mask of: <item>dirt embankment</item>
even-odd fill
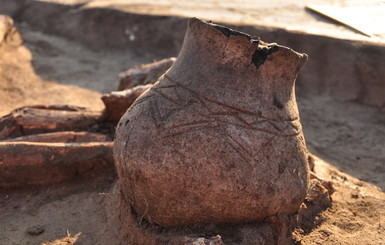
[[[91,108],[94,110],[101,110],[103,105],[99,99],[100,93],[96,91],[85,89],[75,86],[62,85],[54,82],[43,79],[37,75],[32,63],[33,58],[33,54],[23,43],[23,39],[17,30],[12,27],[6,32],[5,38],[1,44],[0,49],[0,96],[1,100],[0,115],[4,115],[14,108],[26,105],[45,104],[69,104],[82,106]],[[48,51],[40,42],[40,48]]]

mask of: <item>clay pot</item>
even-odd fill
[[[114,153],[121,188],[125,199],[138,215],[150,222],[169,227],[194,223],[241,223],[262,221],[270,215],[295,213],[306,196],[309,171],[307,161],[307,151],[302,131],[295,97],[294,84],[297,73],[308,57],[304,54],[300,54],[289,48],[274,44],[267,44],[246,34],[234,31],[227,28],[195,19],[190,19],[183,46],[176,62],[149,91],[139,97],[121,119],[117,128]]]

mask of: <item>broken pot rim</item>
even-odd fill
[[[219,31],[224,35],[228,37],[233,36],[237,36],[245,39],[249,41],[251,45],[255,46],[256,48],[260,48],[275,49],[283,51],[297,55],[300,61],[300,67],[307,61],[308,57],[309,56],[305,53],[301,53],[294,50],[293,49],[286,46],[280,45],[276,43],[270,43],[263,41],[262,41],[260,37],[252,36],[246,33],[232,29],[223,25],[214,23],[211,21],[207,21],[199,19],[200,18],[193,17],[188,20],[188,25],[195,24],[203,25],[217,31]]]

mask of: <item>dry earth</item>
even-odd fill
[[[100,99],[102,93],[110,92],[116,89],[118,74],[126,68],[147,62],[151,62],[154,57],[140,56],[129,50],[123,51],[102,51],[98,52],[92,51],[72,41],[35,31],[25,22],[17,26],[25,45],[9,47],[1,52],[0,65],[1,82],[0,87],[0,96],[1,100],[0,115],[4,115],[14,108],[26,105],[45,104],[66,104],[82,106],[94,110],[101,110],[105,107]]]
[[[296,236],[302,240],[301,244],[369,244],[376,245],[385,244],[385,120],[385,115],[383,110],[363,105],[353,101],[337,101],[327,95],[313,95],[300,86],[297,88],[300,113],[305,135],[310,151],[320,158],[316,160],[315,169],[317,175],[332,182],[336,191],[333,195],[333,206],[316,217],[316,226],[313,230],[296,231]],[[129,49],[124,51],[108,50],[96,51],[76,42],[57,36],[49,35],[26,23],[17,22],[17,26],[24,40],[24,45],[0,51],[0,115],[7,114],[10,110],[23,105],[64,103],[85,106],[99,111],[104,107],[100,99],[101,92],[113,91],[117,85],[117,73],[134,65],[160,58],[150,54],[143,55]],[[80,180],[69,183],[39,188],[30,188],[0,193],[0,245],[27,244],[120,244],[113,228],[109,226],[107,216],[103,209],[104,192],[109,192],[113,180],[101,177],[91,181]]]

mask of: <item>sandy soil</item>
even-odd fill
[[[152,61],[153,57],[140,56],[131,51],[105,51],[97,52],[91,51],[74,42],[37,31],[33,31],[26,23],[17,26],[25,45],[16,45],[1,51],[0,68],[1,79],[0,88],[0,115],[6,114],[12,109],[25,105],[44,104],[66,104],[82,106],[95,110],[101,110],[105,107],[100,99],[102,93],[116,90],[119,73],[125,69],[143,63]]]
[[[98,100],[101,94],[95,91],[88,90],[73,86],[61,85],[52,82],[41,78],[36,73],[31,61],[35,58],[30,49],[23,45],[16,45],[2,48],[1,52],[0,67],[1,80],[0,87],[0,100],[2,105],[0,108],[0,115],[4,115],[14,108],[29,104],[67,104],[80,105],[91,108],[95,110],[100,110],[104,107]],[[93,98],[96,102],[90,102],[89,98]]]
[[[332,207],[320,215],[320,225],[315,229],[304,235],[302,244],[368,244],[379,245],[385,243],[385,196],[384,163],[385,155],[383,144],[385,138],[384,123],[384,115],[378,110],[350,102],[338,102],[325,97],[307,97],[300,94],[298,98],[302,124],[309,149],[313,153],[324,160],[316,163],[315,171],[318,176],[333,183],[336,192],[332,195],[333,201]]]
[[[158,15],[171,15],[191,17],[195,17],[234,24],[243,25],[265,25],[278,27],[296,31],[304,31],[309,33],[318,34],[334,37],[381,42],[385,42],[385,36],[384,29],[379,26],[374,28],[376,34],[369,38],[345,26],[336,23],[312,12],[308,10],[304,11],[306,5],[316,4],[321,5],[346,7],[357,6],[361,6],[361,21],[366,23],[366,27],[362,30],[370,30],[369,26],[371,27],[376,26],[376,22],[383,22],[381,14],[372,13],[371,16],[375,23],[368,22],[365,11],[365,6],[381,6],[382,0],[361,1],[363,0],[350,1],[344,0],[337,1],[333,0],[308,0],[304,1],[288,0],[261,0],[257,1],[251,0],[214,0],[206,1],[186,0],[182,1],[176,0],[95,0],[88,1],[78,0],[73,0],[76,2],[83,2],[85,8],[105,7],[136,13]],[[61,2],[64,0],[48,0],[55,2]]]
[[[49,245],[92,244],[119,244],[118,239],[114,232],[107,222],[107,218],[103,208],[103,196],[102,192],[108,192],[111,184],[111,179],[101,178],[91,181],[77,181],[40,189],[28,189],[10,193],[2,193],[0,201],[1,208],[0,237],[0,244],[9,245],[45,244]],[[42,234],[37,234],[39,230]]]
[[[338,102],[325,95],[313,95],[298,87],[298,100],[300,113],[305,135],[310,151],[320,158],[316,160],[315,171],[318,176],[332,182],[336,191],[333,195],[333,205],[316,219],[316,228],[310,230],[296,231],[296,236],[302,239],[302,244],[385,244],[385,147],[385,116],[383,111],[353,102]],[[15,108],[24,105],[47,103],[65,103],[85,106],[99,111],[103,108],[100,98],[101,93],[116,89],[117,73],[134,65],[150,61],[156,57],[138,55],[132,51],[105,51],[99,52],[93,51],[77,43],[58,37],[45,34],[36,30],[25,24],[17,23],[26,45],[16,46],[0,52],[0,116]],[[49,187],[33,188],[0,193],[0,245],[23,244],[120,244],[114,230],[109,226],[103,203],[105,193],[109,192],[113,179],[102,177],[88,182],[80,180]]]

